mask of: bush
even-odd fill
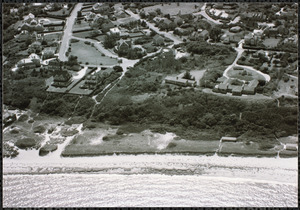
[[[15,144],[18,148],[23,149],[31,148],[32,147],[36,146],[36,141],[34,139],[30,138],[26,138],[18,140]]]
[[[167,147],[167,149],[171,149],[177,146],[177,144],[173,142],[170,142]]]
[[[113,69],[117,72],[123,72],[123,68],[120,66],[114,66]]]

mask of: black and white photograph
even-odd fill
[[[5,0],[2,4],[2,137],[2,208],[15,208],[120,207],[298,207],[298,1],[222,2],[139,1],[85,2],[76,1],[20,2]]]

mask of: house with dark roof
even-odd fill
[[[227,83],[222,83],[218,85],[218,92],[225,94],[227,93],[227,89],[228,85]]]
[[[157,34],[153,37],[153,44],[158,46],[163,45],[164,45],[164,38],[161,36]]]
[[[62,65],[61,61],[57,58],[56,59],[50,60],[48,63],[48,70],[54,70],[52,71],[60,70],[62,69]]]
[[[219,77],[216,82],[219,83],[223,83],[227,78],[223,76],[221,77]]]
[[[72,81],[72,75],[67,71],[62,70],[58,70],[54,72],[53,81],[52,86],[57,87],[66,87],[70,85]]]
[[[42,51],[42,47],[41,42],[37,41],[34,42],[30,45],[29,46],[27,51],[29,52],[27,53],[40,53]]]
[[[256,89],[259,83],[258,80],[254,79],[255,80],[251,80],[248,85],[245,85],[242,92],[244,94],[250,95],[254,95],[256,93]]]
[[[233,87],[232,88],[232,95],[241,96],[242,94],[243,87],[241,86],[235,86]]]
[[[119,39],[121,40],[117,41],[117,45],[116,45],[115,49],[117,52],[121,51],[126,52],[130,49],[132,45],[132,41],[129,39],[125,40],[123,39]]]
[[[207,30],[203,30],[199,35],[199,38],[204,41],[208,39],[209,37],[209,32]]]

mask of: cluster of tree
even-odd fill
[[[77,61],[78,57],[77,56],[71,55],[68,57],[68,61],[65,62],[66,65],[71,66],[78,65],[78,59]]]
[[[125,57],[129,59],[139,59],[146,55],[146,52],[139,48],[135,47],[136,48],[130,48],[125,50],[121,50],[121,48],[118,52],[118,56],[123,57]]]
[[[153,41],[152,37],[141,37],[139,38],[135,40],[134,39],[134,44],[137,45],[142,45]]]
[[[175,59],[174,55],[171,53],[162,53],[161,55],[157,56],[154,58],[147,58],[141,62],[136,65],[137,66],[144,68],[148,71],[163,73],[175,73],[179,72],[180,69],[181,71],[181,63],[180,61]]]
[[[161,31],[174,31],[177,26],[178,25],[174,22],[173,21],[169,24],[168,24],[163,21],[162,21],[158,23],[157,26]]]
[[[195,77],[192,76],[189,71],[186,71],[183,77],[183,79],[194,80],[195,80]]]
[[[117,40],[119,40],[119,35],[117,34],[110,34],[112,35],[107,35],[106,34],[105,39],[103,43],[104,47],[107,48],[111,49],[112,48],[116,45]]]
[[[212,68],[214,69],[207,69],[203,76],[200,80],[200,85],[201,87],[210,88],[214,88],[215,84],[217,79],[223,75],[223,73],[224,69],[216,68]]]
[[[5,105],[9,105],[20,109],[26,109],[29,105],[31,101],[32,98],[37,98],[38,102],[42,102],[46,97],[45,90],[45,82],[43,78],[27,76],[23,78],[18,80],[7,80],[9,79],[4,80],[5,82],[3,86],[3,102]]]
[[[145,123],[155,123],[168,124],[174,126],[180,126],[191,129],[211,129],[223,135],[229,134],[239,136],[247,132],[252,131],[257,134],[256,138],[260,135],[272,135],[280,133],[284,135],[289,135],[297,132],[297,107],[276,107],[276,103],[273,101],[263,103],[251,102],[247,103],[242,100],[237,100],[230,98],[221,98],[216,96],[190,90],[178,90],[177,94],[160,99],[154,97],[146,100],[142,103],[133,103],[128,96],[127,98],[122,95],[122,104],[115,96],[113,100],[104,100],[102,106],[97,107],[94,117],[100,121],[104,121],[108,120],[115,124],[119,124],[128,122]]]
[[[187,51],[194,54],[198,54],[211,56],[216,55],[223,55],[225,56],[229,54],[236,51],[230,46],[218,46],[210,44],[204,41],[200,42],[191,41],[193,42],[187,42]]]

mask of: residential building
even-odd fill
[[[49,47],[45,48],[42,52],[42,58],[43,60],[51,58],[54,58],[55,56],[54,54],[56,53],[56,49],[58,48],[55,47]]]
[[[54,70],[52,71],[60,70],[62,69],[62,65],[61,61],[57,58],[56,59],[50,60],[48,63],[48,70]]]
[[[111,34],[116,34],[120,35],[120,29],[117,27],[113,27],[115,28],[112,28],[109,30]]]
[[[227,89],[228,85],[227,83],[222,83],[218,85],[218,91],[221,93],[226,94],[227,93]]]
[[[219,77],[216,82],[219,83],[223,83],[226,79],[227,81],[227,78],[223,76],[221,77]]]
[[[237,138],[235,137],[222,137],[220,141],[224,142],[225,141],[232,142],[236,142],[237,140]]]
[[[28,57],[30,58],[26,58],[21,60],[17,63],[17,67],[20,69],[24,69],[25,70],[35,68],[40,66],[40,60],[36,58]]]
[[[104,3],[97,3],[93,5],[92,10],[94,13],[98,13],[103,14],[107,13],[110,9],[109,5]]]
[[[29,23],[36,17],[31,13],[27,14],[29,15],[23,16],[23,21]]]
[[[203,30],[199,35],[200,39],[202,39],[204,41],[208,39],[209,37],[209,32],[207,30]]]
[[[232,89],[232,95],[241,96],[242,94],[243,87],[241,86],[234,86]]]
[[[157,34],[153,37],[153,44],[159,46],[164,45],[164,38],[161,36]]]
[[[106,23],[103,23],[101,26],[102,31],[105,33],[110,32],[108,31],[116,26],[110,21]]]
[[[34,42],[30,45],[29,46],[27,51],[29,52],[27,53],[40,53],[42,51],[42,47],[41,42],[37,41]]]
[[[61,70],[57,70],[59,71],[55,71],[54,73],[52,86],[57,87],[66,87],[70,85],[72,81],[72,75],[67,71]]]
[[[197,84],[197,82],[193,80],[184,79],[177,77],[167,76],[165,79],[165,83],[167,83],[181,86],[186,87],[195,87]]]
[[[122,51],[122,52],[126,52],[130,49],[132,45],[132,41],[129,39],[125,40],[121,39],[118,41],[117,42],[117,46],[115,48],[117,52]]]

